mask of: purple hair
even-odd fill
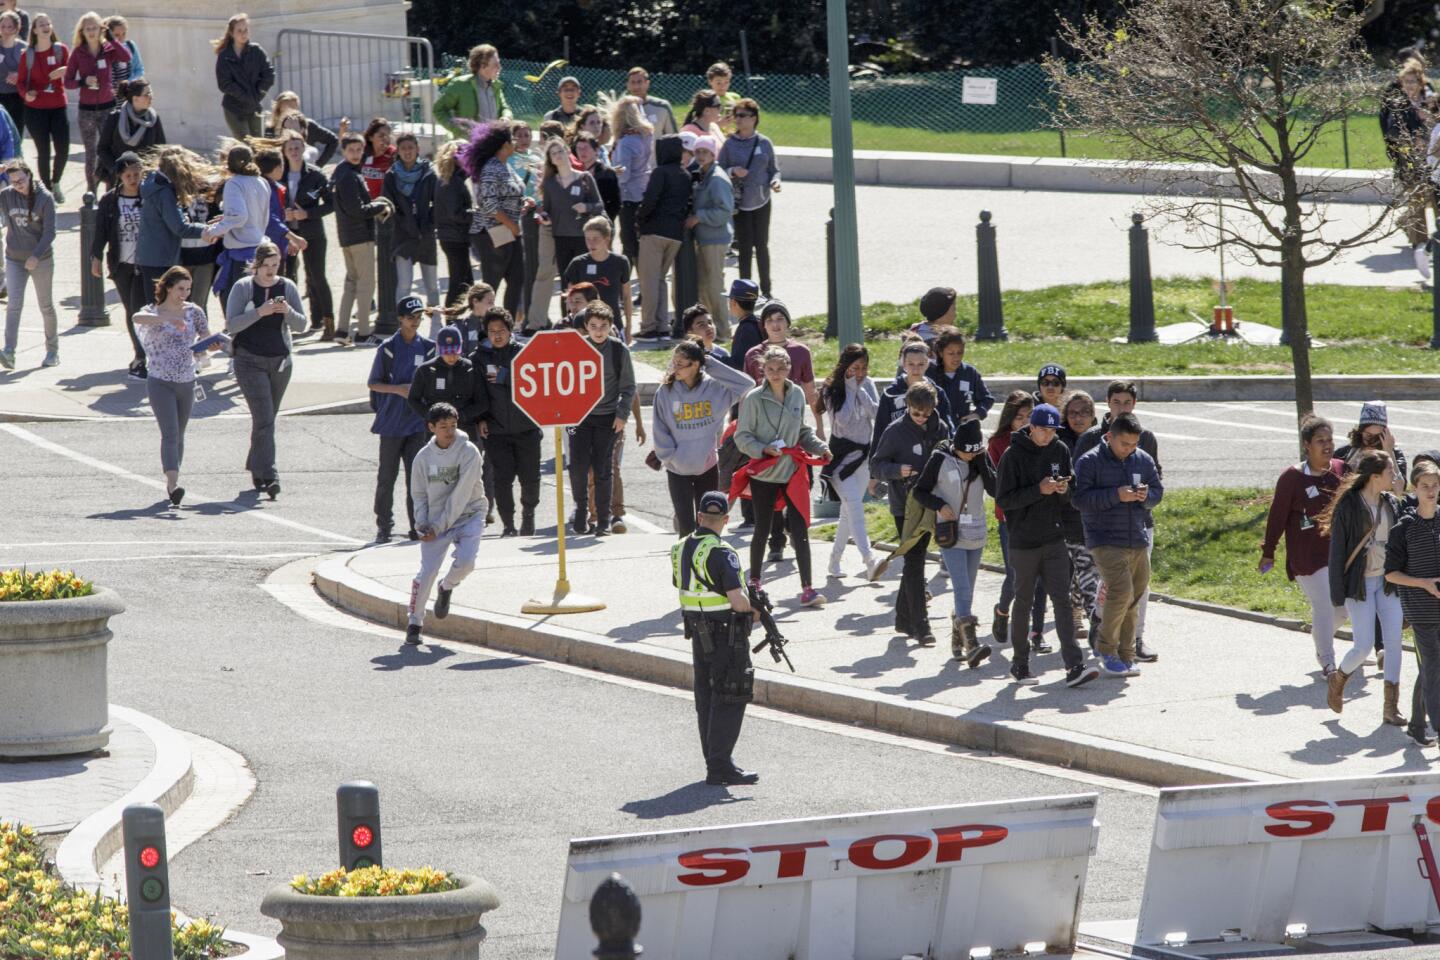
[[[456,161],[470,178],[478,179],[481,170],[512,137],[512,125],[504,120],[487,123],[476,124],[471,128],[469,140],[456,150]]]

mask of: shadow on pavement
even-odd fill
[[[844,664],[832,667],[833,672],[849,675],[857,679],[874,679],[882,677],[891,670],[913,667],[917,662],[912,655],[912,650],[917,650],[910,638],[900,634],[894,634],[889,640],[884,652],[868,657],[863,657],[850,664]]]
[[[681,636],[683,632],[682,619],[678,607],[661,616],[647,620],[619,626],[605,634],[620,643],[637,643],[656,636]]]
[[[1413,254],[1408,246],[1399,250],[1389,253],[1375,253],[1359,259],[1357,262],[1373,273],[1415,272],[1415,265]]]
[[[1286,684],[1259,696],[1243,692],[1235,695],[1236,707],[1253,712],[1258,716],[1270,716],[1283,714],[1293,709],[1308,709],[1314,711],[1329,711],[1324,702],[1325,688],[1323,684],[1314,683],[1303,686]],[[1319,676],[1319,670],[1312,672],[1312,676]]]
[[[167,497],[145,507],[130,508],[88,515],[87,519],[130,521],[140,519],[163,519],[172,521],[180,519],[179,515],[173,509]]]
[[[442,660],[456,655],[454,651],[442,647],[426,644],[419,646],[404,645],[396,653],[374,657],[370,661],[376,665],[375,670],[382,672],[391,672],[411,667],[431,666]]]
[[[478,671],[499,670],[534,665],[538,661],[516,657],[509,658],[496,658],[474,659],[451,665],[446,669],[460,671]]]
[[[620,811],[634,816],[639,819],[648,820],[695,813],[711,807],[751,801],[753,797],[731,794],[728,788],[708,785],[702,780],[678,788],[658,797],[642,800],[629,801],[620,807]]]
[[[1362,737],[1347,731],[1335,718],[1320,724],[1332,734],[1329,738],[1309,740],[1302,749],[1287,752],[1290,757],[1300,763],[1318,766],[1331,766],[1339,764],[1359,754],[1379,758],[1399,754],[1412,755],[1410,751],[1414,751],[1415,764],[1405,763],[1397,769],[1427,768],[1431,765],[1429,759],[1404,733],[1402,728],[1389,727],[1380,723],[1377,710],[1376,722],[1378,727],[1370,734]]]

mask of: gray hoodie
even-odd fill
[[[482,457],[477,447],[469,442],[465,435],[457,432],[454,440],[448,448],[440,449],[433,436],[416,456],[411,469],[411,492],[414,508],[416,530],[429,528],[442,536],[461,523],[488,511],[482,479]]]
[[[693,389],[678,380],[658,388],[654,398],[652,432],[653,448],[667,471],[682,476],[698,476],[717,464],[718,448],[727,410],[755,385],[749,376],[707,356],[704,363],[701,376]]]
[[[55,236],[55,205],[51,193],[32,181],[33,201],[15,188],[8,186],[0,190],[0,214],[6,225],[5,256],[8,260],[23,262],[32,256],[42,259],[52,255]]]

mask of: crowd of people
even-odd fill
[[[481,44],[435,102],[435,118],[455,135],[427,159],[416,136],[382,118],[332,132],[307,116],[293,91],[273,95],[274,66],[239,13],[214,45],[221,111],[232,136],[213,157],[167,142],[138,47],[122,17],[81,16],[69,47],[55,38],[52,20],[0,0],[0,142],[7,307],[1,367],[12,370],[26,292],[32,285],[44,322],[46,367],[60,363],[53,291],[55,224],[69,142],[68,91],[78,90],[87,189],[102,191],[88,267],[115,284],[131,340],[128,375],[143,382],[161,435],[161,467],[172,504],[181,504],[186,425],[203,390],[196,373],[224,352],[253,419],[245,467],[257,492],[281,494],[274,430],[300,338],[375,349],[369,377],[378,468],[373,508],[378,543],[403,531],[426,546],[411,600],[410,642],[416,641],[447,544],[457,557],[438,587],[437,617],[472,566],[484,527],[498,523],[502,537],[535,535],[542,435],[513,402],[511,367],[528,334],[563,326],[581,331],[602,360],[604,399],[567,435],[572,535],[602,537],[626,532],[621,462],[630,430],[667,483],[676,532],[686,538],[725,492],[751,535],[744,581],[757,591],[789,549],[799,574],[801,606],[824,604],[817,577],[877,579],[900,561],[894,627],[921,647],[934,646],[926,564],[933,545],[951,583],[950,655],[975,668],[1005,643],[1016,684],[1037,683],[1048,609],[1070,687],[1107,675],[1133,677],[1159,654],[1144,637],[1155,510],[1164,493],[1156,438],[1136,417],[1137,388],[1119,379],[1107,388],[1104,411],[1053,362],[1038,370],[1034,390],[992,397],[956,323],[955,290],[936,286],[918,299],[922,320],[905,334],[895,372],[873,370],[865,344],[848,344],[823,378],[772,286],[767,233],[781,174],[756,101],[732,90],[730,68],[716,63],[682,115],[650,93],[647,71],[630,69],[624,95],[589,104],[576,77],[559,80],[555,106],[534,129],[511,116],[496,49]],[[1440,453],[1418,455],[1409,474],[1380,403],[1367,403],[1347,446],[1335,450],[1332,425],[1314,417],[1300,431],[1306,458],[1279,478],[1259,567],[1267,573],[1283,537],[1287,572],[1310,598],[1316,657],[1337,712],[1348,680],[1374,650],[1386,671],[1383,718],[1423,744],[1440,707]],[[1398,165],[1424,137],[1431,156],[1438,138],[1413,122],[1427,92],[1408,63],[1386,103]],[[1006,574],[986,635],[974,592],[992,508]],[[630,349],[674,341],[646,431]],[[838,503],[837,533],[824,572],[814,570],[809,533],[814,492]],[[1408,722],[1399,712],[1401,622],[1414,626],[1421,662]],[[398,330],[380,337],[373,322],[378,270],[395,270]],[[893,517],[895,549],[882,557],[866,528],[865,499],[879,496]],[[338,307],[326,271],[330,217],[345,266]],[[390,223],[393,261],[377,261],[377,224]],[[1337,660],[1334,631],[1348,617],[1356,639]],[[395,486],[404,479],[405,518],[396,521]],[[739,275],[726,287],[725,263],[733,251]],[[28,133],[35,165],[21,152]]]

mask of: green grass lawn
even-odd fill
[[[1006,293],[1004,303],[1008,342],[971,342],[966,357],[987,375],[1032,375],[1046,362],[1059,362],[1074,376],[1257,374],[1287,374],[1291,369],[1289,349],[1205,342],[1176,346],[1109,342],[1128,333],[1128,285],[1111,282]],[[1324,345],[1311,351],[1314,373],[1434,373],[1440,369],[1440,356],[1428,348],[1432,322],[1430,296],[1413,287],[1384,288],[1317,284],[1308,287],[1307,306],[1313,338]],[[894,370],[901,331],[920,320],[916,304],[877,303],[864,307],[864,324],[874,371]],[[1154,292],[1158,326],[1193,319],[1191,313],[1207,318],[1217,298],[1209,280],[1182,278],[1155,281]],[[1238,319],[1280,325],[1280,288],[1277,282],[1235,281],[1231,298]],[[795,333],[814,351],[817,374],[826,375],[838,355],[839,343],[823,340],[824,316],[798,318]],[[957,313],[960,327],[973,334],[976,322],[976,297],[959,297]],[[669,353],[652,351],[635,354],[647,362],[664,367]]]
[[[940,132],[916,127],[892,126],[860,121],[851,124],[855,149],[985,154],[1043,157],[1062,157],[1059,131],[1046,129],[1003,133],[979,132]],[[779,146],[831,148],[830,119],[823,115],[764,112],[761,129]],[[1371,169],[1390,167],[1375,116],[1355,115],[1348,124],[1349,167]],[[1344,168],[1346,131],[1337,126],[1327,131],[1305,157],[1304,166]],[[1064,155],[1071,158],[1100,159],[1126,158],[1124,147],[1101,138],[1066,133]]]
[[[1264,576],[1258,573],[1259,552],[1272,491],[1260,488],[1196,488],[1167,491],[1155,514],[1157,531],[1151,583],[1155,592],[1308,621],[1310,608],[1298,586],[1285,578],[1283,541],[1278,553],[1276,568]],[[867,526],[873,538],[893,541],[896,528],[885,504],[867,503]],[[991,533],[984,555],[985,562],[1000,565],[1001,559],[993,513],[990,517]],[[834,524],[817,527],[812,535],[819,539],[834,541]]]

